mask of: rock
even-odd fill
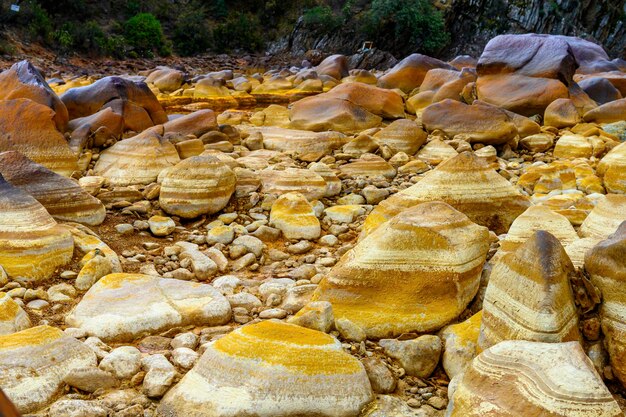
[[[119,385],[119,381],[111,372],[105,371],[94,366],[95,367],[75,368],[68,372],[65,376],[63,380],[68,385],[90,393],[92,393],[100,389],[107,389],[115,387]]]
[[[245,131],[251,135],[262,134],[262,142],[265,149],[280,151],[298,155],[301,160],[310,161],[318,160],[322,156],[331,154],[333,150],[341,148],[347,141],[346,136],[339,132],[314,132],[303,130],[290,129],[272,126],[270,127],[246,127]]]
[[[183,83],[185,77],[183,72],[175,69],[160,66],[155,69],[146,77],[145,82],[152,85],[162,92],[167,93],[173,92],[179,89]]]
[[[48,405],[62,389],[64,377],[74,369],[93,366],[97,364],[95,355],[92,350],[77,340],[64,334],[61,330],[48,326],[38,326],[11,334],[0,336],[0,378],[3,390],[21,413],[32,413]]]
[[[291,128],[318,132],[330,130],[346,133],[356,133],[380,125],[382,118],[370,112],[363,107],[357,105],[347,100],[326,95],[327,93],[301,99],[293,104],[290,111]]]
[[[217,158],[210,156],[193,156],[182,161],[167,171],[162,179],[159,202],[162,209],[169,214],[187,218],[194,218],[204,214],[213,214],[218,212],[226,206],[235,190],[236,177],[233,171]]]
[[[229,303],[221,294],[210,285],[136,274],[112,274],[103,278],[90,288],[83,298],[67,317],[66,321],[69,325],[86,330],[88,334],[97,336],[104,340],[120,341],[133,340],[141,335],[160,332],[177,326],[194,325],[214,326],[226,323],[230,320],[231,311]]]
[[[121,264],[118,255],[93,232],[87,227],[79,225],[70,226],[66,224],[62,226],[70,233],[73,238],[76,249],[80,254],[85,255],[94,251],[94,254],[96,249],[110,261],[114,272],[122,272]]]
[[[233,241],[233,245],[237,245],[242,246],[249,252],[254,254],[254,256],[258,258],[261,257],[263,250],[265,246],[263,242],[259,239],[253,236],[247,235],[243,235],[238,237]]]
[[[78,170],[77,158],[70,148],[62,133],[57,128],[54,121],[55,113],[48,106],[23,98],[12,100],[0,100],[0,152],[11,151],[18,151],[33,161],[44,166],[57,174],[69,177],[73,172]]]
[[[36,103],[49,107],[52,111],[53,119],[57,130],[64,132],[68,121],[68,111],[64,104],[50,87],[43,76],[30,62],[24,60],[14,64],[7,70],[0,73],[0,100],[25,99],[29,99]]]
[[[595,246],[586,254],[584,265],[586,272],[590,275],[591,281],[600,291],[603,299],[600,308],[600,316],[603,332],[606,338],[605,343],[608,348],[613,374],[624,384],[626,383],[626,368],[624,360],[625,356],[626,333],[623,329],[624,321],[623,310],[626,305],[626,298],[624,290],[623,275],[626,259],[623,255],[626,245],[626,222],[622,222],[617,231]]]
[[[180,260],[189,259],[190,261],[192,270],[196,278],[200,280],[207,280],[216,274],[218,270],[217,264],[209,257],[200,251],[198,245],[188,242],[181,242],[176,242],[176,246],[180,247],[182,250],[179,256]]]
[[[291,192],[281,195],[272,205],[270,216],[270,224],[279,229],[287,239],[316,239],[320,237],[321,231],[320,223],[315,214],[312,207],[308,202],[304,195],[296,192]]]
[[[110,107],[117,113],[123,116],[125,123],[125,128],[139,132],[153,125],[163,124],[167,122],[167,115],[152,92],[144,82],[136,82],[119,77],[112,76],[103,78],[87,86],[71,89],[62,94],[61,99],[67,108],[70,120],[96,113],[103,108]]]
[[[305,169],[288,168],[284,170],[276,170],[264,169],[260,173],[262,184],[262,191],[267,194],[274,194],[281,195],[290,192],[297,192],[302,194],[310,201],[319,199],[325,196],[327,187],[326,183],[322,177],[311,170]]]
[[[293,314],[296,313],[303,308],[306,304],[310,302],[317,285],[311,284],[295,286],[288,288],[283,299],[282,308]]]
[[[556,343],[543,343],[524,341],[505,341],[485,351],[475,359],[465,373],[461,376],[449,406],[447,415],[451,417],[476,417],[490,414],[499,415],[513,415],[562,416],[591,416],[614,417],[622,415],[620,408],[611,395],[578,342]]]
[[[390,395],[377,395],[376,399],[365,412],[364,417],[429,417],[428,413],[423,408],[416,409],[409,406],[407,402],[397,397]]]
[[[626,194],[626,161],[626,145],[622,143],[611,150],[602,158],[597,168],[597,174],[603,176],[604,185],[609,193]]]
[[[443,61],[420,54],[412,54],[405,58],[399,62],[383,76],[379,77],[378,86],[383,88],[392,89],[397,88],[406,93],[408,93],[421,85],[428,71],[434,68],[454,69],[453,67]]]
[[[457,156],[458,152],[451,146],[440,139],[434,139],[426,144],[418,153],[417,156],[420,160],[432,165],[437,165],[444,161]]]
[[[167,217],[159,216],[152,216],[148,221],[151,233],[158,237],[163,237],[168,235],[174,232],[176,226],[174,222],[171,218]]]
[[[626,195],[612,194],[607,194],[598,201],[593,209],[582,224],[579,230],[579,235],[584,238],[588,237],[600,240],[605,239],[615,232],[620,224],[626,220]]]
[[[390,147],[395,152],[404,152],[409,155],[414,155],[425,142],[427,135],[415,122],[407,119],[400,119],[393,122],[375,134],[373,138],[379,146],[386,145]]]
[[[476,223],[488,227],[498,234],[506,232],[513,221],[531,205],[528,198],[520,194],[508,181],[498,174],[481,158],[470,152],[464,152],[439,165],[435,170],[428,172],[422,180],[405,190],[393,195],[379,204],[370,214],[364,224],[364,235],[369,234],[381,224],[397,214],[403,209],[427,201],[444,201],[463,213]]]
[[[419,114],[425,108],[432,104],[448,99],[459,101],[463,95],[463,92],[467,85],[476,81],[476,74],[475,69],[465,68],[460,71],[440,68],[435,68],[428,71],[419,89],[419,92],[411,96],[406,103],[408,111],[414,114]]]
[[[250,118],[250,123],[256,126],[273,126],[281,128],[288,129],[290,124],[288,108],[277,104],[270,104],[269,106],[254,113]],[[264,138],[261,134],[261,143]]]
[[[623,98],[620,92],[608,79],[601,77],[596,77],[592,76],[578,81],[579,85],[582,89],[589,97],[600,105]]]
[[[483,314],[478,345],[484,350],[504,340],[525,340],[554,343],[580,340],[577,311],[572,290],[570,286],[570,278],[574,273],[574,268],[565,251],[557,239],[549,233],[541,230],[536,232],[513,252],[502,257],[491,272],[483,304]]]
[[[276,321],[266,321],[242,327],[221,338],[210,345],[194,368],[172,389],[165,396],[157,409],[156,416],[205,416],[208,410],[213,410],[223,416],[240,416],[253,413],[260,417],[293,417],[301,415],[335,416],[339,417],[358,416],[361,410],[372,398],[371,388],[364,369],[360,362],[343,351],[339,342],[326,334],[305,328]],[[291,400],[286,402],[283,398],[287,395]]]
[[[233,228],[229,226],[217,226],[208,230],[206,240],[209,245],[213,245],[219,243],[226,245],[230,244],[234,239],[235,233]]]
[[[328,334],[332,329],[334,322],[334,318],[331,304],[322,300],[321,302],[311,302],[299,311],[294,317],[289,320],[290,323],[311,329],[320,331]]]
[[[393,119],[405,117],[404,108],[404,103],[402,97],[394,91],[359,82],[354,82],[340,84],[333,88],[322,96],[346,100],[358,106],[375,115],[388,119]]]
[[[0,264],[9,277],[24,277],[30,280],[39,281],[47,279],[53,274],[58,267],[68,264],[73,256],[74,243],[71,234],[60,226],[56,222],[39,202],[23,191],[11,185],[0,174]]]
[[[227,295],[226,297],[230,304],[232,308],[242,307],[249,311],[255,308],[262,307],[262,302],[254,295],[249,293],[243,292],[232,294],[233,295]]]
[[[49,408],[49,417],[105,417],[109,416],[109,410],[96,402],[76,399],[66,399],[64,400],[60,400],[56,402]]]
[[[166,137],[187,137],[189,134],[199,138],[204,134],[218,129],[215,112],[209,109],[199,110],[176,118],[168,121],[163,126]]]
[[[137,348],[130,346],[123,346],[112,350],[100,363],[99,368],[104,371],[109,372],[118,379],[128,379],[135,375],[141,368],[141,361],[142,363],[141,353]]]
[[[511,118],[505,111],[497,107],[480,102],[468,105],[455,100],[448,99],[428,106],[422,114],[422,122],[426,130],[431,132],[437,129],[442,130],[450,138],[460,135],[463,139],[470,143],[481,143],[489,145],[497,145],[506,143],[513,139],[518,133],[517,129]]]
[[[327,57],[323,60],[320,63],[315,69],[316,72],[321,75],[327,75],[339,80],[349,75],[347,58],[344,55],[336,54]]]
[[[392,393],[396,387],[396,380],[393,374],[380,358],[374,357],[367,357],[361,360],[362,363],[366,371],[373,390],[376,393]]]
[[[15,302],[10,296],[3,292],[0,292],[0,335],[5,335],[21,331],[31,327],[32,325],[30,320],[27,314],[18,303]]]
[[[335,327],[340,334],[342,338],[348,341],[355,342],[360,342],[365,341],[367,337],[366,333],[357,325],[351,321],[345,318],[340,318],[335,320]]]
[[[489,247],[488,230],[471,222],[466,216],[444,203],[431,201],[404,211],[358,243],[356,247],[344,255],[322,281],[314,297],[314,301],[328,301],[332,304],[335,317],[348,319],[363,329],[369,338],[379,338],[399,335],[408,332],[426,332],[437,330],[460,314],[477,292],[482,268]]]
[[[612,123],[622,121],[626,119],[626,98],[622,98],[599,106],[588,111],[584,114],[583,118],[585,122],[600,123]]]
[[[168,361],[164,355],[160,354],[155,354],[142,359],[141,363],[142,367],[146,372],[143,382],[142,390],[145,395],[152,398],[162,397],[174,382],[177,372],[173,365]]]
[[[404,369],[408,375],[415,376],[422,378],[428,378],[432,373],[438,364],[442,349],[442,345],[441,341],[437,336],[429,335],[425,335],[413,340],[380,339],[379,344],[383,349],[385,354],[397,360]]]
[[[326,190],[325,197],[331,197],[341,193],[342,188],[342,184],[340,179],[336,175],[334,170],[333,170],[327,165],[323,163],[319,162],[320,163],[314,163],[309,166],[309,169],[313,171],[322,177],[326,183]]]
[[[554,141],[554,135],[547,133],[540,133],[538,134],[530,135],[520,140],[520,145],[524,148],[528,150],[532,153],[544,152],[548,150],[553,147]]]
[[[578,158],[590,158],[593,154],[593,144],[589,139],[581,135],[571,134],[564,134],[558,139],[553,152],[555,158],[571,159]]]
[[[462,373],[478,353],[478,340],[482,316],[482,310],[468,319],[460,323],[451,325],[446,327],[439,333],[444,345],[444,350],[442,356],[442,365],[447,375],[451,379]]]
[[[371,154],[363,154],[358,160],[340,166],[339,168],[342,174],[349,177],[367,177],[393,179],[396,175],[396,171],[395,168],[382,158],[379,156]]]
[[[360,205],[335,205],[324,210],[327,219],[337,223],[351,223],[355,221],[358,216],[365,214],[365,208]]]
[[[191,369],[198,359],[200,355],[193,350],[189,348],[185,347],[179,347],[172,350],[172,362],[176,365],[184,369]]]
[[[115,112],[112,108],[106,107],[91,115],[74,119],[69,122],[68,129],[71,133],[69,143],[70,147],[75,153],[79,154],[87,148],[100,147],[108,143],[116,141],[123,135],[125,126],[123,116]]]
[[[159,174],[165,169],[173,166],[181,162],[175,146],[161,136],[154,130],[148,130],[138,135],[118,142],[102,152],[94,168],[95,173],[106,178],[111,185],[118,186],[149,184],[156,181]]]
[[[75,286],[78,290],[87,291],[92,286],[101,278],[109,274],[113,273],[113,266],[108,258],[99,254],[99,250],[96,250],[98,254],[88,261],[81,269],[76,280]]]
[[[568,98],[560,98],[555,100],[546,107],[544,115],[544,126],[552,126],[558,128],[564,128],[576,125],[582,121],[582,118],[573,101]]]

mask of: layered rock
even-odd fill
[[[613,372],[622,383],[626,385],[626,332],[625,328],[626,322],[624,311],[626,307],[626,293],[625,289],[626,271],[626,222],[622,222],[616,232],[592,248],[585,256],[585,269],[590,276],[592,282],[602,293],[602,303],[600,307],[600,316],[606,344],[610,358]]]
[[[447,413],[448,417],[536,416],[581,417],[587,416],[614,417],[623,415],[618,404],[613,398],[578,342],[558,343],[541,343],[525,341],[505,341],[487,350],[472,361],[471,365],[459,380]]]
[[[407,189],[388,198],[380,203],[368,217],[364,225],[364,233],[368,234],[382,223],[388,220],[405,208],[427,201],[444,201],[468,216],[473,221],[481,225],[486,226],[498,233],[505,233],[513,221],[531,205],[528,198],[520,194],[509,182],[488,166],[484,160],[471,152],[464,152],[442,163],[434,170],[427,173],[422,180]]]
[[[31,322],[26,312],[21,308],[19,304],[15,301],[7,294],[3,292],[0,292],[0,335],[4,335],[22,331],[32,326]]]
[[[346,318],[362,328],[372,338],[389,337],[412,331],[425,332],[436,330],[455,318],[462,312],[477,292],[481,273],[489,245],[487,229],[474,224],[464,215],[445,203],[429,202],[405,210],[361,241],[357,246],[345,255],[320,284],[313,298],[317,301],[328,301],[332,303],[335,318]]]
[[[373,138],[380,146],[387,145],[394,153],[403,152],[409,155],[414,155],[426,141],[427,135],[415,122],[407,119],[400,119],[393,122],[375,134]]]
[[[228,203],[235,189],[237,179],[233,171],[216,157],[208,156],[194,156],[186,159],[169,169],[162,178],[159,201],[161,208],[167,213],[185,218],[194,218],[204,214],[213,214],[224,208]]]
[[[0,336],[0,378],[3,390],[21,413],[32,413],[47,406],[62,391],[64,377],[74,370],[87,367],[95,367],[97,363],[96,355],[89,347],[77,340],[64,334],[61,330],[48,326],[38,326],[15,333]]]
[[[323,95],[329,97],[346,100],[378,116],[388,119],[392,119],[404,117],[404,103],[402,97],[396,92],[359,82],[341,84],[335,87]]]
[[[626,119],[626,98],[622,98],[602,105],[592,109],[586,112],[583,117],[586,122],[603,123],[610,123],[622,121]]]
[[[325,155],[331,154],[333,150],[339,149],[348,141],[344,134],[337,132],[312,132],[304,130],[288,129],[277,127],[247,127],[242,130],[244,130],[250,134],[260,133],[262,136],[264,148],[298,155],[301,160],[310,161],[317,160]]]
[[[152,85],[162,92],[167,93],[173,92],[179,89],[185,80],[185,76],[182,71],[173,69],[172,68],[160,66],[156,68],[147,75],[145,82]]]
[[[154,131],[147,131],[139,135],[119,142],[102,152],[94,168],[95,173],[106,178],[111,185],[120,186],[143,184],[148,184],[156,180],[161,171],[177,164],[181,161],[174,145]]]
[[[291,192],[282,195],[273,203],[270,214],[270,223],[281,231],[287,239],[315,239],[319,238],[321,231],[320,223],[315,214],[312,207],[309,203],[304,195],[296,192]]]
[[[143,335],[160,332],[178,326],[195,325],[214,326],[227,323],[232,315],[230,305],[225,297],[210,285],[173,279],[161,278],[147,275],[118,273],[105,276],[93,285],[67,317],[66,322],[71,326],[82,328],[87,334],[99,337],[104,340],[119,341],[131,341]]]
[[[232,417],[250,415],[261,417],[293,417],[300,416],[341,417],[357,417],[364,406],[372,399],[371,387],[364,368],[358,360],[343,351],[338,340],[321,332],[276,321],[267,321],[238,328],[209,346],[197,364],[173,389],[168,392],[157,409],[157,416],[168,417],[184,416],[189,417],[206,417],[213,416]]]
[[[70,138],[70,146],[73,151],[79,154],[86,148],[96,147],[100,147],[121,137],[125,130],[124,120],[123,116],[117,113],[112,108],[107,107],[91,115],[71,120],[68,125],[68,128],[71,133]]]
[[[483,304],[483,316],[479,339],[479,347],[483,350],[505,340],[525,340],[552,343],[581,340],[578,328],[578,318],[572,290],[570,286],[570,277],[574,272],[574,267],[558,239],[546,231],[537,231],[513,252],[505,255],[494,266],[490,276]]]
[[[604,156],[598,165],[597,170],[598,175],[603,175],[604,185],[608,192],[623,194],[626,194],[626,143],[622,143],[611,150]]]
[[[56,222],[39,202],[23,191],[11,185],[0,174],[0,264],[10,277],[22,277],[36,281],[46,279],[52,275],[57,268],[70,262],[73,254],[74,244],[71,235],[60,226]]]
[[[326,193],[326,183],[323,178],[312,170],[290,168],[283,170],[272,170],[266,169],[260,172],[262,184],[262,192],[269,194],[275,194],[279,195],[290,192],[298,192],[304,195],[307,199],[312,200],[322,198]]]
[[[63,135],[58,131],[54,121],[55,112],[48,107],[27,99],[17,99],[0,101],[0,152],[9,151],[19,151],[32,160],[44,166],[61,175],[70,176],[73,172],[78,170],[77,156],[73,153]]]
[[[98,200],[82,189],[75,181],[62,176],[32,161],[19,152],[11,151],[0,153],[0,173],[9,183],[31,195],[41,203],[52,217],[58,220],[75,222],[93,226],[101,224],[104,220],[106,213],[104,205]]]
[[[384,178],[391,179],[395,177],[396,171],[394,167],[378,155],[370,154],[364,154],[357,160],[340,166],[340,172],[349,177],[363,177]]]
[[[452,69],[455,68],[440,60],[419,54],[412,54],[402,60],[378,79],[378,86],[390,89],[398,88],[406,93],[410,92],[421,85],[428,71],[435,68]]]
[[[626,195],[608,194],[597,202],[596,206],[591,211],[580,227],[579,233],[581,237],[589,237],[599,239],[605,239],[610,235],[615,232],[621,223],[626,220]]]
[[[41,73],[29,62],[24,60],[13,64],[10,69],[0,73],[0,100],[9,100],[22,98],[31,100],[39,104],[49,107],[52,111],[52,118],[56,127],[59,131],[64,132],[68,121],[68,112],[66,107],[56,94],[50,87]]]

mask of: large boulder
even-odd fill
[[[455,391],[450,391],[451,401],[446,415],[450,417],[519,417],[523,416],[560,417],[586,416],[603,417],[616,417],[624,415],[591,362],[578,342],[556,343],[544,343],[525,341],[505,341],[488,349],[475,358],[465,373],[459,377]]]
[[[597,174],[603,176],[605,189],[612,193],[626,194],[626,143],[622,143],[614,148],[605,155],[600,162],[597,168]]]
[[[68,111],[65,105],[47,83],[41,73],[29,62],[24,60],[13,64],[11,68],[0,73],[0,100],[9,100],[21,98],[29,99],[35,102],[48,107],[53,111],[53,119],[56,127],[59,131],[64,132],[68,121]]]
[[[438,59],[415,53],[408,56],[399,62],[391,69],[379,78],[378,83],[379,87],[391,89],[397,88],[407,93],[411,92],[414,89],[420,87],[428,71],[434,68],[441,68],[451,70],[455,69],[451,65]]]
[[[0,101],[0,152],[9,151],[19,151],[35,162],[40,164],[61,175],[70,176],[73,172],[78,170],[77,156],[73,153],[63,135],[57,129],[54,121],[55,113],[47,106],[40,104],[28,99],[17,99]]]
[[[69,122],[68,127],[70,133],[70,148],[79,155],[85,148],[100,147],[121,137],[125,129],[125,124],[123,116],[117,113],[110,107],[106,107],[91,115],[74,119]]]
[[[343,55],[336,54],[327,57],[315,68],[315,72],[320,75],[325,75],[330,76],[338,80],[349,75],[349,70],[347,58]]]
[[[330,417],[357,417],[364,406],[374,398],[363,364],[343,350],[338,340],[322,332],[273,320],[244,326],[210,344],[196,366],[163,398],[155,414],[160,417],[240,417],[245,416],[268,417],[294,417],[307,416]]]
[[[463,91],[469,83],[475,82],[476,78],[476,74],[475,70],[466,68],[461,71],[452,70],[440,68],[436,68],[428,71],[420,87],[418,93],[410,97],[407,101],[407,110],[412,113],[418,113],[424,108],[433,103],[436,103],[446,99],[461,101]]]
[[[66,322],[71,326],[81,328],[88,334],[105,340],[118,341],[131,341],[141,336],[158,333],[175,327],[192,325],[215,326],[227,323],[231,317],[231,307],[225,297],[210,285],[201,283],[136,274],[115,273],[105,276],[92,286],[66,318]]]
[[[0,264],[10,277],[23,277],[29,280],[38,281],[47,279],[55,272],[58,267],[68,264],[73,256],[74,243],[71,234],[58,225],[46,210],[39,202],[22,190],[11,185],[0,174]]]
[[[599,200],[589,214],[585,219],[580,228],[579,233],[581,237],[588,237],[600,240],[605,239],[614,232],[623,221],[626,221],[626,195],[618,194],[608,194]]]
[[[80,187],[76,181],[62,176],[32,161],[20,153],[15,151],[0,153],[0,173],[9,183],[31,195],[41,203],[52,217],[58,220],[73,222],[94,226],[100,224],[104,221],[106,213],[104,205],[100,201],[89,194]]]
[[[159,66],[150,72],[147,76],[145,80],[146,83],[155,87],[161,92],[166,93],[174,92],[180,88],[185,80],[185,75],[182,71],[163,66]]]
[[[403,152],[409,155],[414,155],[421,147],[425,142],[427,138],[427,133],[421,129],[419,125],[413,121],[408,119],[400,119],[395,121],[378,132],[372,137],[379,146],[387,145],[394,153]]]
[[[317,131],[315,132],[330,130],[338,131],[344,133],[354,133],[381,125],[382,118],[372,113],[366,109],[348,100],[327,95],[328,94],[322,94],[317,96],[309,97],[300,100],[293,104],[290,110],[291,127],[295,129]]]
[[[323,95],[325,96],[347,100],[356,105],[361,107],[370,112],[381,117],[394,119],[404,117],[404,103],[402,97],[396,92],[359,82],[351,82],[338,85]]]
[[[468,217],[443,202],[430,202],[415,206],[402,212],[358,243],[356,247],[344,255],[322,281],[313,297],[313,301],[329,301],[332,305],[335,319],[346,318],[363,329],[369,338],[395,337],[403,333],[414,332],[422,333],[437,330],[456,318],[467,306],[477,292],[483,266],[489,246],[488,230],[473,223]]]
[[[583,117],[586,122],[601,123],[612,123],[626,120],[626,97],[618,100],[612,101],[592,109],[586,112]]]

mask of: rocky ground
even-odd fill
[[[257,72],[257,58],[229,59],[205,66],[201,60],[148,68],[146,63],[104,68],[87,60],[64,66],[34,60],[46,77],[27,61],[15,63],[0,74],[0,386],[24,416],[221,416],[469,417],[476,416],[622,416],[624,407],[624,326],[626,255],[626,76],[624,62],[609,59],[600,47],[574,37],[512,35],[493,38],[478,60],[461,56],[448,63],[415,53],[384,72],[349,68],[347,57],[332,55],[318,65]]]

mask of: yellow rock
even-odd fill
[[[617,230],[617,228],[622,222],[626,220],[626,195],[614,194],[608,194],[600,199],[580,227],[579,233],[581,237],[592,237],[598,239],[605,239]]]
[[[426,332],[436,330],[457,317],[466,307],[476,293],[489,244],[488,229],[475,225],[464,215],[443,202],[428,202],[405,210],[361,241],[355,248],[345,254],[320,284],[313,298],[314,301],[330,301],[336,318],[346,318],[362,328],[370,338],[383,338],[413,331]]]
[[[270,127],[246,127],[241,129],[250,134],[261,133],[265,149],[280,151],[298,155],[303,160],[310,161],[317,160],[326,155],[331,154],[333,150],[341,148],[348,140],[344,134],[337,132],[312,132],[303,130],[287,129],[280,127],[268,126]]]
[[[452,378],[464,371],[477,354],[478,340],[482,316],[482,311],[480,311],[463,322],[447,326],[440,332],[440,336],[445,345],[442,357],[442,365],[447,375]]]
[[[555,158],[573,159],[574,158],[588,158],[592,156],[593,152],[593,145],[587,137],[581,135],[565,133],[561,136],[556,143],[553,154]]]
[[[10,334],[24,330],[31,327],[31,321],[26,313],[10,296],[3,292],[0,292],[0,335]]]
[[[57,268],[70,262],[73,254],[74,243],[71,235],[55,222],[43,206],[32,197],[21,190],[11,186],[0,174],[0,263],[10,277],[24,277],[30,280],[39,281],[49,278]]]
[[[409,155],[414,155],[425,142],[427,135],[414,121],[406,119],[400,119],[393,122],[375,134],[373,138],[380,146],[385,145],[389,146],[394,152],[404,152]]]
[[[597,171],[599,175],[603,176],[605,186],[608,192],[622,194],[626,194],[626,143],[622,143],[614,148],[605,155],[600,162],[597,168]]]
[[[235,189],[237,179],[232,170],[217,158],[208,155],[187,158],[168,170],[163,177],[161,185],[159,201],[161,207],[166,213],[186,218],[194,218],[204,214],[213,214],[223,209],[228,203]]]
[[[626,257],[626,222],[622,222],[616,232],[592,248],[585,256],[585,269],[590,276],[592,283],[602,292],[602,303],[600,309],[600,315],[605,341],[611,361],[613,372],[624,386],[626,382]]]
[[[525,340],[541,342],[550,342],[579,341],[578,318],[569,278],[574,272],[574,268],[566,253],[557,238],[545,231],[537,231],[513,252],[505,255],[494,266],[490,276],[483,305],[483,315],[479,341],[479,346],[482,351],[504,340]]]
[[[521,416],[562,417],[618,417],[624,414],[604,384],[600,376],[578,342],[556,343],[541,343],[526,341],[505,341],[485,351],[472,361],[471,365],[459,380],[455,391],[451,392],[450,417],[517,417]]]
[[[289,239],[315,239],[319,238],[321,231],[320,224],[311,206],[304,195],[296,192],[291,192],[282,195],[273,203],[270,214],[270,223],[282,231],[284,236]]]
[[[357,417],[363,407],[373,399],[371,388],[363,365],[355,358],[344,352],[339,341],[321,332],[277,321],[266,321],[239,328],[210,345],[194,368],[172,389],[165,396],[158,407],[156,415],[160,417],[246,416],[275,417],[317,416],[322,417]]]
[[[427,201],[444,201],[468,216],[472,221],[489,228],[500,234],[506,232],[515,218],[526,210],[530,205],[528,198],[520,194],[509,182],[488,166],[484,160],[471,152],[463,152],[439,165],[435,170],[429,172],[416,184],[382,201],[367,218],[363,230],[365,235],[369,234],[383,222],[388,220],[397,214],[403,209]]]
[[[454,157],[458,155],[458,152],[451,146],[440,139],[434,139],[426,144],[422,149],[418,152],[417,157],[422,160],[432,165],[437,165],[444,161]]]
[[[358,160],[340,166],[339,169],[344,175],[351,177],[380,177],[390,179],[394,178],[396,174],[396,170],[389,163],[379,156],[365,153]]]

